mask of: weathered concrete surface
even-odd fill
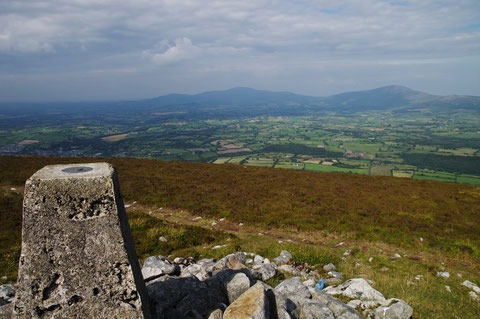
[[[47,166],[37,172],[26,182],[23,212],[22,248],[19,266],[18,285],[13,318],[151,318],[148,297],[139,267],[122,199],[120,195],[118,179],[114,168],[105,162],[93,164],[61,165]]]

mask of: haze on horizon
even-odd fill
[[[346,91],[361,90],[396,84],[433,94],[480,95],[480,2],[476,0],[415,1],[355,0],[334,1],[320,0],[289,1],[279,0],[216,1],[168,0],[159,1],[151,0],[37,0],[27,1],[0,1],[0,102],[83,100],[113,100],[147,98],[172,93],[195,93],[241,86],[274,91],[285,91],[316,96],[325,96]]]

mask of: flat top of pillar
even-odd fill
[[[46,166],[35,173],[31,178],[34,179],[60,179],[81,178],[85,178],[106,177],[111,176],[113,172],[113,166],[107,163],[84,163],[80,164],[52,165]]]

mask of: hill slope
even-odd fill
[[[476,318],[480,309],[480,305],[469,297],[469,290],[460,284],[466,279],[480,284],[480,187],[437,182],[396,178],[329,173],[302,172],[267,168],[123,158],[107,159],[89,158],[17,157],[0,157],[0,241],[0,276],[7,275],[7,279],[1,278],[0,282],[15,282],[20,250],[22,187],[26,179],[43,166],[50,164],[108,161],[117,167],[122,191],[128,207],[127,212],[137,252],[141,259],[152,255],[193,256],[199,258],[217,258],[235,251],[252,251],[271,259],[284,249],[291,251],[297,263],[307,262],[321,270],[323,265],[332,261],[346,278],[361,277],[373,280],[376,288],[384,293],[387,298],[397,297],[406,301],[413,307],[416,318]],[[437,278],[436,272],[450,271],[450,279]],[[167,242],[159,240],[160,236],[168,238]],[[452,288],[450,292],[445,289],[445,284]],[[219,249],[211,249],[215,245],[221,245]],[[281,272],[276,280],[284,278]]]

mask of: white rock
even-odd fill
[[[168,242],[168,241],[165,237],[161,236],[160,238],[159,236],[159,241],[164,242]]]
[[[197,221],[202,219],[202,217],[200,216],[198,216],[194,218],[193,217],[192,221]]]
[[[423,242],[423,238],[421,237],[419,237],[420,242]]]
[[[343,257],[344,255],[345,257],[350,255],[352,251],[353,250],[347,250],[343,253]]]
[[[243,226],[245,224],[243,223],[239,223],[239,226]]]
[[[365,279],[361,278],[356,278],[345,281],[347,282],[335,287],[328,287],[323,291],[330,295],[342,295],[349,298],[356,299],[365,300],[382,301],[386,300],[384,296],[378,291],[371,287]]]
[[[437,276],[442,278],[444,279],[448,279],[450,276],[449,272],[437,272]]]
[[[131,205],[124,205],[125,208],[127,208],[131,207]]]
[[[12,188],[9,190],[13,191],[16,191],[16,188]]]
[[[307,279],[309,280],[303,281],[303,284],[308,287],[314,287],[316,283],[315,282],[315,281],[311,279]]]
[[[466,280],[460,285],[464,286],[477,293],[480,294],[480,287],[479,287],[475,284],[467,280]]]
[[[328,264],[323,266],[323,268],[326,272],[335,271],[336,269],[335,265],[331,263]]]
[[[445,289],[449,292],[451,293],[451,287],[447,285],[445,285]]]
[[[262,264],[264,262],[264,258],[263,257],[259,255],[255,255],[254,259],[253,260],[254,264]]]
[[[373,261],[373,257],[370,257],[368,261],[371,263]]]
[[[224,247],[227,245],[223,244],[225,245],[217,245],[212,247],[212,249],[219,249]]]
[[[225,219],[226,218],[222,218],[218,220],[221,222],[225,220]]]
[[[470,291],[469,293],[470,297],[474,300],[478,300],[477,301],[479,300],[479,296],[473,291]]]
[[[420,280],[423,276],[424,275],[416,275],[415,278],[416,280]]]
[[[397,253],[394,253],[396,254],[392,257],[394,258],[398,259],[396,258],[401,258],[401,255]]]
[[[216,226],[217,224],[216,220],[215,222],[214,220],[211,225],[212,226]]]

